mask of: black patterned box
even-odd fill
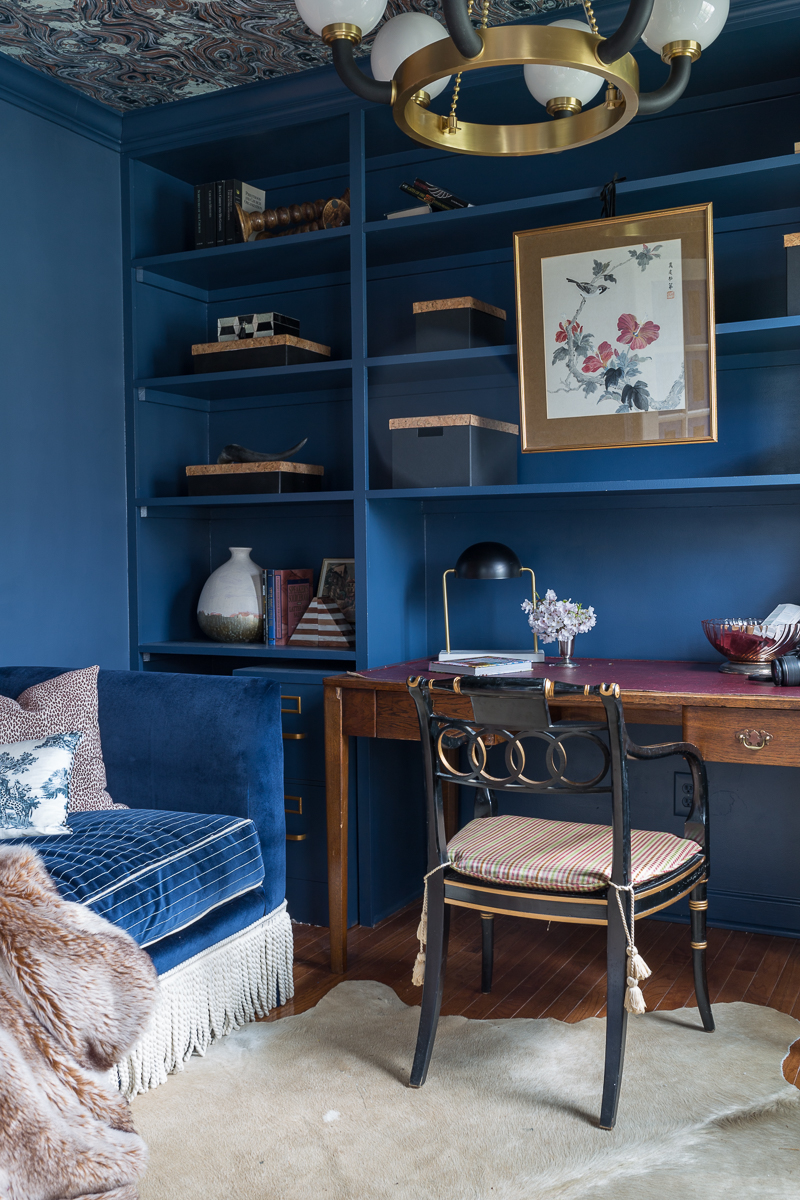
[[[272,336],[283,334],[299,337],[300,331],[300,321],[280,313],[270,312],[268,313],[248,314],[218,319],[218,342],[225,342]]]

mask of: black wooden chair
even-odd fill
[[[409,679],[408,686],[417,708],[422,742],[428,809],[428,868],[417,973],[425,972],[419,1032],[409,1085],[421,1088],[427,1075],[441,1007],[451,904],[478,910],[483,918],[482,989],[491,990],[494,914],[607,926],[607,1012],[605,1069],[600,1124],[606,1130],[615,1125],[624,1054],[627,1013],[645,1011],[639,984],[649,973],[633,945],[634,919],[662,909],[690,894],[691,944],[696,998],[705,1031],[714,1030],[706,977],[706,923],[709,847],[706,768],[697,748],[687,742],[638,747],[627,738],[618,684],[577,686],[543,679],[463,678],[452,680]],[[673,834],[630,830],[628,760],[660,758],[680,754],[690,766],[694,797],[682,839]],[[498,814],[497,797],[607,796],[610,802],[611,826]],[[474,818],[446,843],[442,796],[443,781],[474,789]],[[551,721],[548,699],[575,694],[600,697],[606,721]],[[600,768],[590,779],[574,780],[567,775],[567,753],[591,747]],[[473,719],[452,718],[453,692],[470,698]]]

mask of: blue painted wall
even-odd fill
[[[119,153],[57,124],[0,99],[0,261],[3,270],[0,297],[0,439],[4,459],[0,475],[0,662],[31,664],[128,666],[123,339],[122,237]]]

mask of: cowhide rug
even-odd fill
[[[150,1167],[141,1187],[142,1200],[399,1200],[773,1200],[797,1200],[800,1195],[800,1092],[783,1080],[780,1066],[790,1044],[800,1037],[800,1023],[776,1011],[743,1003],[716,1006],[717,1033],[703,1033],[696,1010],[684,1009],[631,1018],[618,1125],[613,1133],[598,1129],[605,1021],[592,1018],[575,1024],[529,1019],[494,1020],[442,1018],[427,1084],[418,1091],[406,1087],[420,1010],[403,1004],[389,987],[375,982],[343,982],[306,1014],[248,1026],[220,1042],[160,1088],[133,1101],[135,1120],[150,1148]]]
[[[144,1143],[134,1130],[129,1105],[109,1084],[105,1073],[130,1050],[145,1027],[155,1000],[157,979],[150,957],[126,934],[81,905],[62,901],[38,855],[29,846],[0,846],[0,1197],[4,1200],[137,1200],[136,1180],[144,1173],[147,1154]]]

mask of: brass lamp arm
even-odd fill
[[[629,8],[616,32],[602,42],[597,48],[597,57],[600,62],[607,65],[617,61],[632,50],[644,31],[650,19],[654,5],[654,0],[630,0]]]
[[[652,92],[639,94],[639,115],[647,115],[661,112],[676,102],[682,95],[688,84],[691,72],[693,58],[691,52],[688,51],[672,58],[670,62],[670,73],[666,82],[662,87]]]
[[[446,26],[452,41],[461,55],[465,58],[475,59],[483,52],[484,46],[483,41],[469,18],[468,6],[465,0],[442,0],[442,6]]]
[[[339,32],[340,26],[326,26],[322,36],[331,46],[334,67],[340,79],[351,92],[368,102],[389,105],[393,104],[395,89],[394,81],[383,81],[371,79],[361,71],[354,59],[354,39],[349,32]],[[360,43],[360,31],[358,31],[358,40],[355,44]],[[355,26],[348,26],[347,30],[354,30]]]

